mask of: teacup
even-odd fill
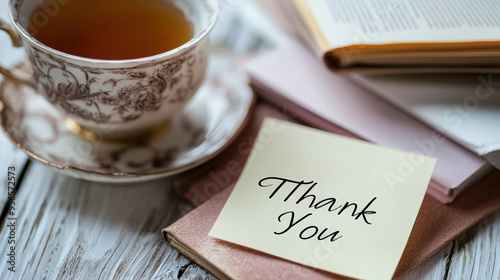
[[[194,29],[194,36],[186,43],[172,50],[150,57],[121,60],[106,60],[86,58],[65,53],[42,44],[26,31],[27,20],[39,3],[39,0],[11,0],[9,6],[11,25],[0,21],[0,29],[8,32],[15,46],[24,46],[30,62],[32,76],[27,80],[0,66],[0,72],[27,84],[32,83],[38,92],[66,116],[81,126],[108,138],[126,138],[142,134],[161,124],[185,106],[198,89],[204,79],[208,56],[207,35],[216,23],[218,12],[217,0],[173,0],[174,4],[183,10]],[[69,0],[49,0],[53,6],[62,5]]]

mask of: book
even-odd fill
[[[468,187],[493,169],[485,159],[473,153],[402,111],[350,81],[348,77],[333,73],[324,68],[320,61],[299,44],[291,45],[258,55],[246,64],[252,85],[260,96],[270,101],[280,108],[285,108],[305,123],[318,128],[328,130],[329,123],[349,131],[362,139],[386,146],[410,152],[415,152],[439,158],[428,191],[443,203],[451,202]]]
[[[500,89],[500,75],[486,74],[448,74],[390,75],[365,75],[353,74],[350,78],[357,83],[425,123],[431,126],[479,156],[485,157],[491,164],[500,170],[500,130],[496,128],[500,122],[500,97],[498,93]]]
[[[293,5],[298,19],[306,27],[308,35],[307,41],[311,40],[315,49],[330,69],[341,72],[355,71],[360,72],[374,71],[381,72],[482,72],[487,73],[500,72],[500,12],[500,4],[494,0],[481,1],[477,0],[408,1],[388,1],[376,0],[370,1],[354,0],[350,1],[336,0],[294,0]]]
[[[168,243],[180,252],[220,279],[345,279],[340,276],[308,267],[260,252],[207,236],[230,194],[235,180],[230,180],[229,186],[182,218],[162,231],[164,237]],[[479,221],[500,207],[500,188],[496,188],[500,182],[500,171],[495,171],[477,183],[475,187],[468,190],[468,195],[460,197],[451,205],[443,205],[428,194],[425,197],[395,274],[395,278],[399,277],[416,267],[442,248],[449,242]],[[193,181],[209,182],[216,183],[208,173]],[[207,163],[206,166],[213,166],[213,163]]]

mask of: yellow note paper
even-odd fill
[[[210,236],[228,241],[302,264],[349,277],[364,279],[391,279],[404,249],[427,188],[436,160],[431,158],[395,150],[274,119],[265,119],[246,165],[233,191],[210,232]]]

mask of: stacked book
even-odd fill
[[[285,107],[303,121],[313,126],[319,123],[326,124],[318,128],[328,130],[329,125],[339,126],[351,132],[362,139],[390,147],[434,157],[438,159],[431,183],[428,190],[434,197],[444,203],[450,203],[463,191],[493,169],[486,160],[443,135],[440,131],[426,125],[356,84],[348,77],[332,73],[326,69],[318,59],[302,46],[294,44],[262,55],[251,61],[248,65],[252,85],[261,96],[280,107]],[[311,117],[322,121],[311,120]]]
[[[297,0],[261,2],[268,12],[288,33],[301,40],[302,44],[293,43],[272,52],[258,56],[248,66],[252,84],[260,95],[273,103],[295,108],[303,119],[315,118],[317,123],[340,126],[363,139],[383,145],[439,158],[428,192],[443,203],[450,203],[462,192],[496,167],[500,169],[500,133],[496,126],[500,121],[500,99],[496,93],[500,88],[500,74],[495,74],[500,68],[500,40],[494,34],[500,34],[500,16],[492,11],[500,4],[471,1],[426,1],[417,3],[409,2],[320,0],[316,1]]]
[[[478,3],[474,0],[446,1],[375,1],[298,0],[294,1],[260,1],[277,24],[299,39],[256,56],[246,63],[251,85],[262,99],[257,105],[247,127],[231,146],[214,160],[179,179],[177,183],[178,192],[199,208],[163,231],[165,239],[174,247],[221,279],[332,279],[343,278],[338,275],[310,268],[208,236],[242,169],[248,156],[240,147],[251,147],[264,118],[271,117],[304,124],[324,130],[394,148],[437,158],[437,164],[421,208],[401,260],[394,276],[399,277],[424,261],[461,233],[500,207],[500,171],[494,169],[500,166],[500,135],[495,127],[500,121],[500,100],[494,93],[500,81],[493,73],[500,72],[500,43],[494,34],[500,34],[499,4],[492,0]],[[401,162],[401,173],[411,172],[412,162]],[[453,9],[442,9],[451,4]]]

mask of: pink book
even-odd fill
[[[476,155],[395,107],[351,82],[348,77],[333,73],[327,70],[319,60],[302,46],[297,43],[259,55],[248,62],[247,67],[253,85],[262,97],[290,112],[305,123],[328,131],[330,126],[340,126],[361,138],[382,145],[406,151],[418,153],[437,158],[437,163],[428,192],[441,202],[446,203],[452,202],[458,194],[494,169],[485,159]],[[401,161],[402,177],[405,172],[411,172],[411,162]]]
[[[270,106],[267,102],[259,101],[255,106],[246,126],[232,144],[218,156],[201,166],[187,172],[175,180],[176,188],[180,195],[198,207],[181,219],[163,230],[164,236],[172,246],[221,279],[342,279],[340,276],[294,263],[277,257],[208,236],[208,233],[216,220],[235,183],[238,179],[263,120],[267,117],[271,117],[293,122],[297,120],[285,114],[280,109]],[[461,233],[500,207],[500,188],[496,188],[500,181],[500,171],[496,171],[486,176],[467,191],[467,195],[459,197],[450,205],[444,205],[430,195],[426,194],[395,275],[399,277],[424,261]],[[350,137],[356,136],[330,123],[329,131]],[[293,113],[300,112],[293,109]]]
[[[208,236],[209,232],[230,194],[236,178],[230,181],[229,186],[175,223],[165,228],[162,232],[168,243],[220,279],[316,279],[320,280],[347,279],[344,277],[308,267],[254,250]],[[437,252],[457,236],[500,207],[500,188],[496,188],[500,181],[500,171],[495,171],[476,183],[475,187],[467,191],[468,195],[456,199],[452,205],[444,205],[426,194],[408,241],[394,276],[399,277],[411,270]],[[207,173],[194,180],[206,183],[213,183],[213,178]],[[232,162],[236,157],[229,157],[224,163]]]

